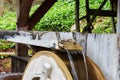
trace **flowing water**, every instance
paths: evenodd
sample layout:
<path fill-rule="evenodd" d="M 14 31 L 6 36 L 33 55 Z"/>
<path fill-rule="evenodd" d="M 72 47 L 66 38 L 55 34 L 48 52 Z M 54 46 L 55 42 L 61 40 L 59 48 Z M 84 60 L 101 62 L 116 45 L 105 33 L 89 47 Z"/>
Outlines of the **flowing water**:
<path fill-rule="evenodd" d="M 82 52 L 82 54 L 85 68 L 86 80 L 89 80 L 88 75 L 88 70 L 86 60 L 85 54 L 83 52 L 79 51 L 75 51 L 72 53 L 70 52 L 72 51 L 66 50 L 68 58 L 69 59 L 72 72 L 71 73 L 73 76 L 73 80 L 79 80 L 78 77 L 79 74 L 77 74 L 74 64 L 74 62 L 72 61 L 74 61 L 71 54 L 79 54 L 81 55 Z"/>
<path fill-rule="evenodd" d="M 77 53 L 82 53 L 82 54 L 84 61 L 85 68 L 86 72 L 86 80 L 89 80 L 88 74 L 88 70 L 87 63 L 85 55 L 83 51 Z"/>
<path fill-rule="evenodd" d="M 73 80 L 79 80 L 77 75 L 73 61 L 72 55 L 71 55 L 70 51 L 66 50 L 70 63 L 72 72 L 73 78 Z"/>

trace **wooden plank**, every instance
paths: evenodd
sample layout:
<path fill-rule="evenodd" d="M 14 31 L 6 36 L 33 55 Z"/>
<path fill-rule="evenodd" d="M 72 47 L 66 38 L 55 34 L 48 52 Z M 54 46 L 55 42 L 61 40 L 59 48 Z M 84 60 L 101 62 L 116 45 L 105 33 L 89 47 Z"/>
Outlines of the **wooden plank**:
<path fill-rule="evenodd" d="M 117 12 L 116 11 L 106 10 L 100 10 L 98 14 L 97 15 L 97 16 L 101 16 L 112 17 L 110 16 L 116 17 L 117 16 Z M 94 15 L 97 10 L 95 9 L 90 9 L 89 12 L 90 15 Z"/>
<path fill-rule="evenodd" d="M 1 57 L 2 56 L 6 56 L 15 55 L 15 52 L 0 52 Z"/>
<path fill-rule="evenodd" d="M 0 80 L 21 80 L 23 75 L 23 73 L 7 73 L 3 74 L 0 74 Z"/>
<path fill-rule="evenodd" d="M 117 33 L 120 33 L 120 0 L 118 0 L 118 4 L 117 11 Z"/>
<path fill-rule="evenodd" d="M 56 1 L 57 0 L 44 0 L 46 1 L 42 3 L 38 8 L 32 15 L 30 18 L 29 25 L 29 30 L 32 30 L 33 28 L 37 23 L 45 14 L 52 6 Z"/>
<path fill-rule="evenodd" d="M 106 80 L 120 80 L 120 76 L 119 78 L 120 72 L 118 74 L 119 66 L 120 68 L 119 63 L 119 51 L 117 45 L 117 34 L 88 34 L 87 41 L 87 56 L 89 56 L 100 68 L 106 77 Z"/>
<path fill-rule="evenodd" d="M 79 19 L 79 9 L 80 11 L 79 6 L 79 0 L 76 0 L 76 6 L 75 10 L 76 8 L 75 12 L 76 10 L 75 18 L 76 30 L 78 32 L 80 32 L 80 26 L 79 22 L 80 24 Z"/>

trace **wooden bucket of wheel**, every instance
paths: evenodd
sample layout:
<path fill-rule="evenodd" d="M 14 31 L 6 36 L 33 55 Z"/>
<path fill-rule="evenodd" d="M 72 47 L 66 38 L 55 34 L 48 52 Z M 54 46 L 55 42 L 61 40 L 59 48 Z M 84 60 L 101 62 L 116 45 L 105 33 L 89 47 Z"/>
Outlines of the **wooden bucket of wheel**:
<path fill-rule="evenodd" d="M 70 52 L 71 56 L 68 57 L 68 53 L 59 51 L 54 52 L 50 51 L 41 51 L 37 53 L 29 60 L 28 65 L 26 67 L 22 80 L 105 80 L 105 78 L 100 70 L 97 66 L 90 58 L 86 57 L 87 68 L 86 68 L 84 59 L 81 53 L 79 52 L 75 53 L 77 52 Z M 73 57 L 72 58 L 70 61 L 69 57 Z"/>
<path fill-rule="evenodd" d="M 0 80 L 22 80 L 22 74 L 20 73 L 7 73 L 3 74 L 0 74 Z"/>

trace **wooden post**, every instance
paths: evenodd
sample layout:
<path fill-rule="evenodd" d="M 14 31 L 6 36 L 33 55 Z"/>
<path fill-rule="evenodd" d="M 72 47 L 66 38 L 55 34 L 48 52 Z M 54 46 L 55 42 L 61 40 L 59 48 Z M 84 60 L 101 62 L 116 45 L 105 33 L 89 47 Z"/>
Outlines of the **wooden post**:
<path fill-rule="evenodd" d="M 29 23 L 28 25 L 29 22 L 28 23 L 29 20 L 29 14 L 33 1 L 34 0 L 20 0 L 18 1 L 18 5 L 17 18 L 17 29 L 20 30 L 27 31 L 29 26 Z M 16 52 L 18 56 L 27 56 L 28 54 L 28 47 L 26 45 L 22 44 L 17 44 L 16 47 Z"/>
<path fill-rule="evenodd" d="M 117 4 L 118 2 L 117 9 L 117 33 L 120 33 L 120 0 L 118 0 Z"/>
<path fill-rule="evenodd" d="M 76 21 L 75 19 L 76 23 L 76 31 L 79 32 L 80 32 L 80 28 L 79 21 L 79 0 L 76 0 Z"/>
<path fill-rule="evenodd" d="M 116 33 L 116 28 L 114 16 L 111 17 L 112 25 L 112 29 L 113 33 Z M 110 0 L 111 7 L 111 11 L 114 12 L 115 11 L 114 8 L 114 1 L 112 0 Z"/>
<path fill-rule="evenodd" d="M 86 0 L 86 16 L 87 24 L 89 24 L 90 20 L 89 7 L 89 0 Z"/>
<path fill-rule="evenodd" d="M 26 45 L 17 43 L 16 46 L 16 54 L 19 56 L 27 56 L 28 54 L 28 47 Z M 20 12 L 24 10 L 22 10 L 23 8 L 23 4 L 22 6 L 23 2 L 26 2 L 23 0 L 18 0 L 18 7 L 17 11 L 18 9 L 17 14 L 17 23 L 19 23 L 23 21 L 18 21 L 21 20 L 22 16 L 21 17 L 22 12 Z M 21 26 L 23 23 L 19 24 L 20 25 L 17 24 L 17 30 L 27 30 L 28 28 L 26 27 L 29 27 L 24 25 L 22 26 Z M 27 21 L 24 22 L 25 24 L 26 22 Z M 29 15 L 28 16 L 29 18 Z"/>

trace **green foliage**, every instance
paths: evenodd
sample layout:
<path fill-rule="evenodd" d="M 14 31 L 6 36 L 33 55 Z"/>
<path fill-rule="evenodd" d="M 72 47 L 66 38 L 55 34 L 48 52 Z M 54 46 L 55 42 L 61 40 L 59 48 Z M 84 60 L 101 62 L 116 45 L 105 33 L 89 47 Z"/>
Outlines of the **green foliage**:
<path fill-rule="evenodd" d="M 75 23 L 75 0 L 58 0 L 58 2 L 56 2 L 53 6 L 41 20 L 35 27 L 34 30 L 41 31 L 70 31 L 71 26 Z M 9 11 L 6 9 L 3 16 L 1 17 L 0 18 L 0 30 L 15 30 L 16 28 L 16 12 Z M 109 25 L 111 25 L 110 20 L 110 18 L 99 18 L 99 16 L 93 24 L 95 28 L 94 27 L 93 33 L 111 33 L 112 31 L 112 27 Z M 0 40 L 0 49 L 5 49 L 13 47 L 16 44 Z M 90 8 L 95 9 L 97 9 L 99 7 L 103 0 L 89 0 L 90 2 Z M 80 3 L 80 17 L 85 15 L 86 13 L 85 8 L 86 10 L 85 5 L 85 0 L 81 0 Z M 36 10 L 39 5 L 34 5 L 36 6 L 33 6 L 31 10 L 30 15 Z M 110 9 L 110 5 L 108 1 L 105 6 L 103 8 L 104 10 L 109 9 Z M 85 26 L 86 25 L 86 21 L 84 20 L 82 20 L 81 23 L 82 24 L 81 27 Z M 100 22 L 97 20 L 99 19 L 103 20 Z"/>
<path fill-rule="evenodd" d="M 10 42 L 2 40 L 0 40 L 0 48 L 1 50 L 5 50 L 11 48 L 13 48 L 15 45 L 15 43 Z"/>
<path fill-rule="evenodd" d="M 16 28 L 16 15 L 15 14 L 17 13 L 13 12 L 8 12 L 4 13 L 5 14 L 1 17 L 0 18 L 0 30 L 15 30 Z"/>
<path fill-rule="evenodd" d="M 101 4 L 104 0 L 89 0 L 90 4 L 90 8 L 95 9 L 97 9 Z M 108 0 L 102 9 L 106 10 L 110 9 L 110 0 L 108 3 Z"/>
<path fill-rule="evenodd" d="M 15 30 L 16 28 L 16 15 L 15 14 L 17 13 L 8 11 L 5 13 L 4 14 L 1 18 L 0 16 L 0 30 Z M 5 50 L 11 48 L 15 46 L 15 43 L 7 42 L 9 41 L 0 40 L 0 50 Z M 4 56 L 0 56 L 0 59 L 6 57 Z"/>
<path fill-rule="evenodd" d="M 111 18 L 106 17 L 108 18 L 103 17 L 99 18 L 101 17 L 97 18 L 96 22 L 95 20 L 94 28 L 92 32 L 95 33 L 100 33 L 98 34 L 105 33 L 112 33 L 112 29 Z"/>
<path fill-rule="evenodd" d="M 35 27 L 34 30 L 45 31 L 69 31 L 71 26 L 73 25 L 75 20 L 73 19 L 75 19 L 74 15 L 75 13 L 74 9 L 75 11 L 74 6 L 74 2 L 69 2 L 71 3 L 65 2 L 56 2 L 53 6 L 42 19 Z"/>

